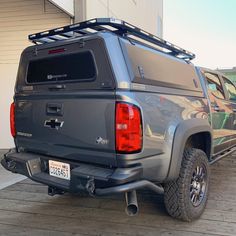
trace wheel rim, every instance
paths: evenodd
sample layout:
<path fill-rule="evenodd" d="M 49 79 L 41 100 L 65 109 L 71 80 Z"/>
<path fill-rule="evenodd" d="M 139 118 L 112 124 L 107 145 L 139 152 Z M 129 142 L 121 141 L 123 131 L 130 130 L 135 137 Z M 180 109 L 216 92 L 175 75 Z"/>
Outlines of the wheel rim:
<path fill-rule="evenodd" d="M 207 171 L 204 165 L 197 165 L 193 172 L 190 187 L 190 196 L 191 202 L 195 207 L 199 206 L 202 202 L 205 196 L 207 188 Z"/>

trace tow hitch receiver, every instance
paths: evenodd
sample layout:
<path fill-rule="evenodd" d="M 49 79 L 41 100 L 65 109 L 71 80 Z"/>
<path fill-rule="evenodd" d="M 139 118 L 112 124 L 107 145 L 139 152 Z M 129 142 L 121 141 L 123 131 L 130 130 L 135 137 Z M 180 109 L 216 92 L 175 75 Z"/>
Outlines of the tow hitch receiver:
<path fill-rule="evenodd" d="M 54 187 L 49 186 L 48 189 L 48 195 L 51 196 L 58 195 L 62 195 L 66 192 L 62 190 Z"/>

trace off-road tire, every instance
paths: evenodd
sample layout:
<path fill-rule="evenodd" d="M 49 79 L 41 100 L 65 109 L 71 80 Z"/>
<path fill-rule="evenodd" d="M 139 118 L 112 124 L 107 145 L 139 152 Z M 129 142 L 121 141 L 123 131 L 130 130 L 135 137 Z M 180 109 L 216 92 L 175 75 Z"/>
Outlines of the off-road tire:
<path fill-rule="evenodd" d="M 191 221 L 200 217 L 204 210 L 207 202 L 209 185 L 210 170 L 209 165 L 208 159 L 205 153 L 201 150 L 193 148 L 186 148 L 184 152 L 183 158 L 182 162 L 179 176 L 177 180 L 169 182 L 164 185 L 164 201 L 166 208 L 167 212 L 173 217 L 185 221 Z M 204 167 L 205 175 L 203 183 L 205 191 L 205 193 L 201 195 L 202 197 L 200 202 L 198 206 L 194 205 L 191 199 L 191 193 L 193 184 L 197 183 L 199 182 L 194 182 L 196 170 L 200 166 Z M 203 180 L 203 178 L 198 178 Z"/>

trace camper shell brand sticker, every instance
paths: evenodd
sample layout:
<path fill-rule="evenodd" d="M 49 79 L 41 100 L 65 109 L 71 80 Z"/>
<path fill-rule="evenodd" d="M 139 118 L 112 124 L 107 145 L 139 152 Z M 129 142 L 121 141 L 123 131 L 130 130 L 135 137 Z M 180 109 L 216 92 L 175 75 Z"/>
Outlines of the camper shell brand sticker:
<path fill-rule="evenodd" d="M 67 77 L 67 74 L 55 75 L 49 74 L 48 76 L 47 74 L 47 79 L 50 80 L 54 79 L 63 78 Z"/>

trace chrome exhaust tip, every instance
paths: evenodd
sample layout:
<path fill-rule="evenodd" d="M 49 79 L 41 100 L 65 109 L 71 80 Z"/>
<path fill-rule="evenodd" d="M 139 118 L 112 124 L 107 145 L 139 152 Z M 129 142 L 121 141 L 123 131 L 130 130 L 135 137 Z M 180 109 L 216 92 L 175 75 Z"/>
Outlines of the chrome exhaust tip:
<path fill-rule="evenodd" d="M 125 194 L 126 202 L 127 206 L 125 210 L 127 215 L 129 216 L 133 216 L 137 215 L 139 210 L 138 206 L 137 199 L 136 191 L 134 190 L 130 192 L 126 192 Z"/>

